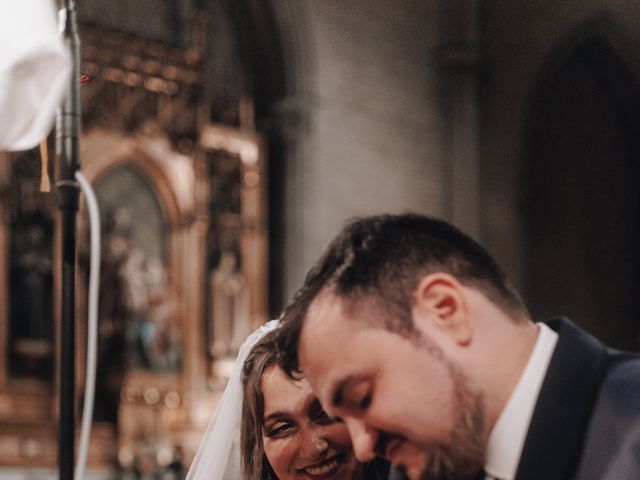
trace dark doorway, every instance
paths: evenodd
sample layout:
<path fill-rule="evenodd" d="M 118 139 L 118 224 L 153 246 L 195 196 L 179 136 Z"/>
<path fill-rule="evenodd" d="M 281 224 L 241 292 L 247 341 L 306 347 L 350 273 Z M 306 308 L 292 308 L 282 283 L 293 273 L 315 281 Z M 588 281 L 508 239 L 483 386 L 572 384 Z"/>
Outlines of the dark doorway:
<path fill-rule="evenodd" d="M 640 118 L 640 96 L 637 84 L 613 49 L 603 39 L 594 39 L 583 43 L 562 61 L 550 66 L 534 97 L 529 153 L 528 173 L 525 183 L 528 230 L 528 272 L 527 299 L 535 319 L 541 320 L 557 314 L 565 314 L 608 344 L 623 349 L 638 350 L 640 343 L 640 283 L 637 276 L 640 263 Z"/>

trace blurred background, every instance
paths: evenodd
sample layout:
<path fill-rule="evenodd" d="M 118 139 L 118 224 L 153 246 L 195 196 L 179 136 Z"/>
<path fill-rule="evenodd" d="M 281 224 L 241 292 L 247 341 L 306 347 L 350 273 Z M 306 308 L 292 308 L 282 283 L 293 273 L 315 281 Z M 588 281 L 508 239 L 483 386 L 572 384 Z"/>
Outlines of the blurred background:
<path fill-rule="evenodd" d="M 81 71 L 92 79 L 81 87 L 83 134 L 80 141 L 82 171 L 96 188 L 102 216 L 103 246 L 97 389 L 88 478 L 182 479 L 222 391 L 239 344 L 253 328 L 277 314 L 301 282 L 306 271 L 346 219 L 367 213 L 413 211 L 443 217 L 475 236 L 496 257 L 525 298 L 536 321 L 563 313 L 612 346 L 637 351 L 640 345 L 639 299 L 640 193 L 640 2 L 627 0 L 77 0 L 83 56 Z M 55 193 L 39 193 L 41 158 L 37 150 L 0 155 L 0 448 L 0 479 L 55 479 L 56 453 L 60 253 Z M 87 217 L 83 204 L 79 216 L 77 402 L 81 407 L 86 343 Z"/>

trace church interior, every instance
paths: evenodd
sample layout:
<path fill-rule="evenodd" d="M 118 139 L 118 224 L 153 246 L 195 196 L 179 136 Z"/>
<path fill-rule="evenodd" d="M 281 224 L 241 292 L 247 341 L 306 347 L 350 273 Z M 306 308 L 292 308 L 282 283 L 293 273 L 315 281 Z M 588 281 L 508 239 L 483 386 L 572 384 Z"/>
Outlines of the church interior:
<path fill-rule="evenodd" d="M 87 479 L 183 478 L 221 394 L 240 344 L 255 327 L 278 315 L 326 244 L 349 217 L 373 213 L 410 211 L 443 217 L 474 236 L 494 255 L 523 296 L 536 321 L 563 314 L 613 347 L 640 351 L 640 284 L 634 275 L 640 261 L 640 3 L 630 0 L 349 0 L 77 0 L 82 73 L 89 80 L 80 86 L 82 117 L 80 169 L 95 188 L 101 213 L 102 250 L 96 396 Z M 41 155 L 36 149 L 0 155 L 0 479 L 45 479 L 56 478 L 60 337 L 60 233 L 55 193 L 40 193 Z M 78 213 L 76 401 L 79 410 L 83 401 L 89 237 L 85 202 Z M 54 151 L 55 132 L 48 137 L 49 151 Z M 56 164 L 49 162 L 49 172 L 56 179 Z"/>

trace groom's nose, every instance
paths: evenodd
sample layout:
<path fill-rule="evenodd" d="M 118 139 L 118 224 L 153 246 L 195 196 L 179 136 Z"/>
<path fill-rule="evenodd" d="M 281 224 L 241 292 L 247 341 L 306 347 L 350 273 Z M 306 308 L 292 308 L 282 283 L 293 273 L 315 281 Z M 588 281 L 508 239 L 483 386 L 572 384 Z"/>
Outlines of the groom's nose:
<path fill-rule="evenodd" d="M 345 424 L 349 432 L 351 439 L 354 452 L 357 459 L 362 462 L 368 462 L 373 460 L 376 455 L 375 448 L 378 437 L 378 431 L 363 421 L 357 418 L 345 418 Z"/>

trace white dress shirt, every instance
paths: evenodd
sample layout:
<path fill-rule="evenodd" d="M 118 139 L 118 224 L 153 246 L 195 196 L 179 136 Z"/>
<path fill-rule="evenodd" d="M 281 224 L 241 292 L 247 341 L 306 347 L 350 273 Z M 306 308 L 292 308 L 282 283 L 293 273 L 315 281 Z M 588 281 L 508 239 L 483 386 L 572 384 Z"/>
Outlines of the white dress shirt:
<path fill-rule="evenodd" d="M 531 419 L 544 378 L 558 339 L 558 334 L 543 323 L 537 323 L 539 333 L 534 348 L 517 384 L 490 434 L 485 459 L 486 480 L 514 480 Z"/>

